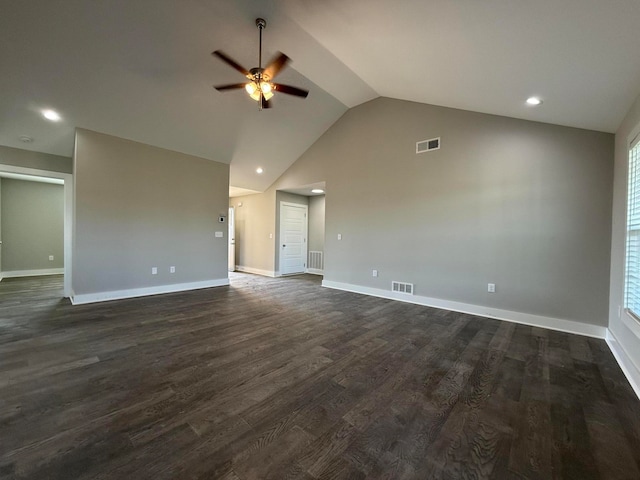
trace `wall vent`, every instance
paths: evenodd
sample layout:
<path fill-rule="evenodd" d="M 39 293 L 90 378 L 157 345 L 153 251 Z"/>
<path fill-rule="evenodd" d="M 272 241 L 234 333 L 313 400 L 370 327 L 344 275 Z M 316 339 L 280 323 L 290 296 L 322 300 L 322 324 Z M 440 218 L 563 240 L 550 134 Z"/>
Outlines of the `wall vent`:
<path fill-rule="evenodd" d="M 434 150 L 440 149 L 440 137 L 435 138 L 416 142 L 416 154 L 422 153 Z"/>
<path fill-rule="evenodd" d="M 318 270 L 323 270 L 323 251 L 309 251 L 308 268 Z"/>
<path fill-rule="evenodd" d="M 400 282 L 396 281 L 392 281 L 392 291 L 395 292 L 413 295 L 414 287 L 414 285 L 410 283 Z"/>

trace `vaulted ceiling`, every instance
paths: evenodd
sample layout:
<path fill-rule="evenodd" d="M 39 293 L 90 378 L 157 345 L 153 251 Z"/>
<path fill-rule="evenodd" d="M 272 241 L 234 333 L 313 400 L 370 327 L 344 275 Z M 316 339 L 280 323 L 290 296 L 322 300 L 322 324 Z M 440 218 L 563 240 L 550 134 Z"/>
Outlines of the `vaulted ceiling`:
<path fill-rule="evenodd" d="M 614 133 L 640 89 L 640 2 L 633 0 L 542 0 L 527 2 L 508 0 L 111 0 L 96 2 L 82 0 L 0 0 L 0 144 L 71 157 L 74 127 L 81 127 L 230 164 L 232 186 L 262 192 L 349 108 L 382 96 Z M 219 48 L 248 68 L 257 66 L 257 16 L 267 20 L 263 47 L 267 60 L 278 51 L 285 52 L 293 61 L 277 80 L 311 90 L 307 100 L 275 94 L 272 109 L 260 111 L 243 91 L 219 93 L 211 85 L 243 81 L 241 75 L 210 55 Z M 55 124 L 44 119 L 39 112 L 47 107 L 57 110 L 63 119 Z M 533 109 L 523 102 L 532 95 L 540 96 L 545 103 Z M 23 134 L 34 139 L 31 144 L 20 141 Z"/>

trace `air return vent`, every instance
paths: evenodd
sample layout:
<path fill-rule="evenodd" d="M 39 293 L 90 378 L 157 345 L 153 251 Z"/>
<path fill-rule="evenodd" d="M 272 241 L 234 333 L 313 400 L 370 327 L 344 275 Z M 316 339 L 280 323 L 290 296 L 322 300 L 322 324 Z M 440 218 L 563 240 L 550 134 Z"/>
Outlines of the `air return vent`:
<path fill-rule="evenodd" d="M 434 150 L 440 149 L 440 137 L 435 138 L 421 141 L 416 143 L 416 152 L 417 154 L 426 152 Z"/>
<path fill-rule="evenodd" d="M 323 251 L 309 251 L 308 267 L 311 269 L 322 270 L 323 268 Z"/>
<path fill-rule="evenodd" d="M 392 291 L 395 292 L 413 295 L 414 287 L 414 285 L 410 283 L 399 282 L 397 281 L 392 281 Z"/>

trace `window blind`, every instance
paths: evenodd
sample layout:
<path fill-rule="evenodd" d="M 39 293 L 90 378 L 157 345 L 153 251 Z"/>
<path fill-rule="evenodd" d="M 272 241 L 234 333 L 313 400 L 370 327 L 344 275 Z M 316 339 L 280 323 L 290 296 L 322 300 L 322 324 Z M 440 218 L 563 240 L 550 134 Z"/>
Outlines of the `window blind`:
<path fill-rule="evenodd" d="M 640 319 L 640 143 L 636 138 L 629 151 L 627 223 L 625 286 L 625 308 L 631 312 L 634 316 Z"/>

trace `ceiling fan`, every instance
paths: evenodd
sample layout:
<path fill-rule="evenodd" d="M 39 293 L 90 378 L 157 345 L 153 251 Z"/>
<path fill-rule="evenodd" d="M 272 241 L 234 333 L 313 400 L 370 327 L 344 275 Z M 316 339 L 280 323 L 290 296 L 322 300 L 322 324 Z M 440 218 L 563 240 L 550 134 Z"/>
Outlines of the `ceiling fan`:
<path fill-rule="evenodd" d="M 251 98 L 258 101 L 260 110 L 271 107 L 269 100 L 273 97 L 275 91 L 299 97 L 306 98 L 309 92 L 300 88 L 272 82 L 277 75 L 286 65 L 290 60 L 288 56 L 280 52 L 274 58 L 265 68 L 262 68 L 262 31 L 266 26 L 266 21 L 261 18 L 257 18 L 255 23 L 259 30 L 259 66 L 248 70 L 240 65 L 234 60 L 220 50 L 216 50 L 211 54 L 216 56 L 248 78 L 250 82 L 214 86 L 215 89 L 222 92 L 230 90 L 241 89 L 245 89 Z"/>

